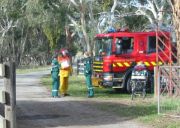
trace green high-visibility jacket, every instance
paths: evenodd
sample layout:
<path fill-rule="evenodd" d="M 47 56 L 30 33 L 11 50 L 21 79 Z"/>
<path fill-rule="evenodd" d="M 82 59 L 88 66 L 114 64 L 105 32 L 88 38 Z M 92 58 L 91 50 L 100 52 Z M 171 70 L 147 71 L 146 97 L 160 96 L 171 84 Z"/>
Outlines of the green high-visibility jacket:
<path fill-rule="evenodd" d="M 59 70 L 60 66 L 57 60 L 55 59 L 53 59 L 52 62 L 52 66 L 51 73 L 53 78 L 57 78 L 59 73 Z"/>
<path fill-rule="evenodd" d="M 92 64 L 92 60 L 91 57 L 87 57 L 89 58 L 85 58 L 84 61 L 84 73 L 85 77 L 87 75 L 92 75 L 92 66 L 91 68 Z"/>

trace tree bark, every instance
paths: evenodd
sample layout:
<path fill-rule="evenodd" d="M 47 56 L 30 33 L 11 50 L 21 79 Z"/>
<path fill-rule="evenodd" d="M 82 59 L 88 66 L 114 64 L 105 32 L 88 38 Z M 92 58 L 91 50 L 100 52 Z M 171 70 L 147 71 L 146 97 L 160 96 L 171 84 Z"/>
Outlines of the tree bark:
<path fill-rule="evenodd" d="M 91 52 L 91 47 L 89 39 L 86 28 L 85 14 L 85 9 L 83 4 L 82 2 L 80 6 L 81 10 L 80 13 L 81 17 L 80 21 L 81 19 L 82 30 L 84 37 L 87 48 L 86 51 Z"/>
<path fill-rule="evenodd" d="M 173 12 L 173 21 L 175 29 L 177 42 L 177 57 L 178 61 L 177 59 L 178 65 L 180 65 L 180 1 L 178 0 L 171 0 L 171 4 Z"/>

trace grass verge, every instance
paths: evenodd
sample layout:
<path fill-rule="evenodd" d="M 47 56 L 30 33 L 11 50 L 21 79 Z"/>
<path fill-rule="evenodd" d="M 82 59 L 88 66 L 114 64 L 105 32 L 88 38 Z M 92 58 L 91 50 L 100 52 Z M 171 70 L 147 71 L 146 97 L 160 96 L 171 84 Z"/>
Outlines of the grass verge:
<path fill-rule="evenodd" d="M 145 100 L 142 100 L 142 98 L 138 97 L 133 101 L 130 100 L 130 95 L 128 94 L 121 94 L 116 92 L 112 89 L 99 88 L 95 88 L 95 98 L 93 99 L 97 99 L 97 102 L 88 104 L 92 106 L 103 111 L 109 112 L 121 117 L 123 117 L 129 119 L 136 119 L 136 120 L 149 125 L 155 128 L 180 128 L 180 119 L 175 118 L 165 117 L 161 115 L 157 115 L 157 104 L 155 100 L 152 95 L 148 95 Z M 69 93 L 74 97 L 87 97 L 87 89 L 85 83 L 84 76 L 71 76 L 69 80 Z M 49 88 L 51 88 L 51 83 L 52 81 L 50 76 L 45 76 L 47 77 L 42 78 L 42 83 L 48 87 Z M 104 101 L 106 102 L 101 102 Z"/>
<path fill-rule="evenodd" d="M 41 66 L 35 66 L 31 67 L 25 66 L 27 67 L 20 67 L 16 69 L 16 71 L 18 74 L 22 74 L 31 72 L 42 71 L 46 70 L 51 67 L 49 66 L 43 66 L 39 67 Z"/>

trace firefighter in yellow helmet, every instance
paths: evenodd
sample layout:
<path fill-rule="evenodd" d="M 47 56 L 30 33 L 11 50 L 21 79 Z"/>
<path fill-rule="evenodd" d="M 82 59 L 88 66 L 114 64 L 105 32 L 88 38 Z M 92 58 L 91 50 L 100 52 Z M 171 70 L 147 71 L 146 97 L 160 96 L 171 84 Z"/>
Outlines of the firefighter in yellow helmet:
<path fill-rule="evenodd" d="M 68 54 L 68 53 L 67 49 L 62 49 L 61 52 L 61 56 L 58 57 L 58 61 L 61 66 L 60 69 L 60 76 L 59 74 L 60 78 L 60 93 L 62 97 L 70 95 L 67 93 L 68 87 L 68 81 L 69 75 L 70 75 L 72 70 L 70 58 Z"/>

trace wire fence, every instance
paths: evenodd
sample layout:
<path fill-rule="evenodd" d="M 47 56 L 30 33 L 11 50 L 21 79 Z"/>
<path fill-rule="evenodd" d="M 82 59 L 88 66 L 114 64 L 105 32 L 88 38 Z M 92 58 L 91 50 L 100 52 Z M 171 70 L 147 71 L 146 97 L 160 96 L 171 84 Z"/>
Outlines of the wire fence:
<path fill-rule="evenodd" d="M 159 72 L 158 89 L 158 93 L 159 91 L 158 98 L 158 113 L 161 114 L 178 117 L 180 117 L 180 66 L 160 66 L 159 68 Z"/>

